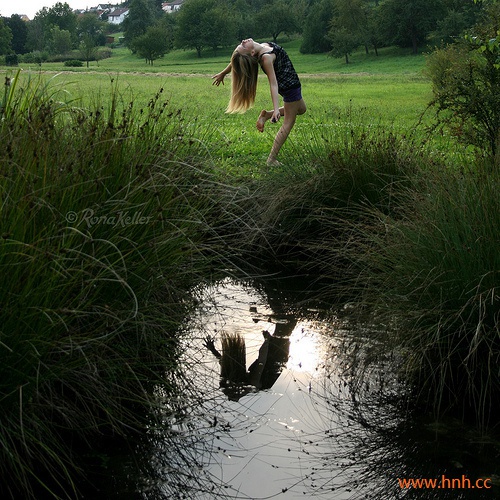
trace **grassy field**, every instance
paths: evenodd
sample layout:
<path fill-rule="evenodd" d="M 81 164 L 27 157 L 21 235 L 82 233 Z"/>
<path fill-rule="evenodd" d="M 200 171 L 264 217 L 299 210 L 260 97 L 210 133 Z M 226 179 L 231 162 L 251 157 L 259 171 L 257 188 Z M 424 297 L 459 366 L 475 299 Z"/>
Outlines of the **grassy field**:
<path fill-rule="evenodd" d="M 117 85 L 124 101 L 133 101 L 137 108 L 145 105 L 160 88 L 172 107 L 182 110 L 187 119 L 198 122 L 198 126 L 206 128 L 211 141 L 211 148 L 224 161 L 232 158 L 240 169 L 252 160 L 251 171 L 264 164 L 277 128 L 269 125 L 263 135 L 256 131 L 255 122 L 259 110 L 270 106 L 269 89 L 265 75 L 261 74 L 255 108 L 243 115 L 228 115 L 224 113 L 229 99 L 230 81 L 228 77 L 225 86 L 212 87 L 211 76 L 227 65 L 232 50 L 221 50 L 217 56 L 207 53 L 199 59 L 194 51 L 175 51 L 158 60 L 152 67 L 123 48 L 114 49 L 112 58 L 91 63 L 90 68 L 69 69 L 61 63 L 44 63 L 41 69 L 48 79 L 54 76 L 54 82 L 68 94 L 63 99 L 74 99 L 83 106 L 106 100 L 112 86 Z M 348 66 L 340 59 L 333 59 L 324 54 L 304 55 L 299 52 L 299 40 L 291 41 L 280 41 L 289 52 L 303 83 L 303 95 L 308 107 L 308 113 L 300 118 L 283 151 L 285 155 L 287 148 L 300 148 L 300 141 L 308 141 L 318 128 L 336 129 L 342 134 L 351 122 L 364 123 L 406 133 L 413 132 L 432 96 L 429 81 L 421 74 L 426 60 L 423 55 L 411 56 L 399 49 L 382 49 L 379 56 L 362 52 L 354 54 Z M 36 73 L 38 69 L 22 66 L 24 75 Z M 430 114 L 423 121 L 429 124 Z"/>

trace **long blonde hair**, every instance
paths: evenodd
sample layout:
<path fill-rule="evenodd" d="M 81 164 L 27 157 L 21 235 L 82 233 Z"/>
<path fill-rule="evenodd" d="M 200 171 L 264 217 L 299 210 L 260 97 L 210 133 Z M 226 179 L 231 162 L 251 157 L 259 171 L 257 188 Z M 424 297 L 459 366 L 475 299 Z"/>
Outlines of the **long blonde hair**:
<path fill-rule="evenodd" d="M 244 338 L 238 333 L 233 334 L 223 333 L 221 338 L 222 348 L 222 356 L 220 360 L 221 370 L 221 377 L 223 385 L 228 386 L 247 383 L 246 360 L 246 348 Z"/>
<path fill-rule="evenodd" d="M 253 56 L 245 54 L 243 55 L 234 50 L 231 60 L 231 70 L 232 86 L 231 97 L 226 112 L 229 113 L 243 113 L 253 106 L 255 100 L 257 84 L 258 70 L 259 65 L 257 59 Z"/>

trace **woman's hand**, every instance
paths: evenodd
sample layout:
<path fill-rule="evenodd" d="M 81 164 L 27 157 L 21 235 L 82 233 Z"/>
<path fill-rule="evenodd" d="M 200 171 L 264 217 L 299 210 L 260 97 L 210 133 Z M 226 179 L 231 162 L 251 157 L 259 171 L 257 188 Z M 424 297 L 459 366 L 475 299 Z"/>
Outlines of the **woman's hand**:
<path fill-rule="evenodd" d="M 212 84 L 216 86 L 218 86 L 222 83 L 224 86 L 224 77 L 227 75 L 223 72 L 220 72 L 212 77 L 213 81 L 214 80 Z"/>
<path fill-rule="evenodd" d="M 271 118 L 271 122 L 273 123 L 277 123 L 281 117 L 281 113 L 280 113 L 279 109 L 273 111 L 273 114 Z"/>

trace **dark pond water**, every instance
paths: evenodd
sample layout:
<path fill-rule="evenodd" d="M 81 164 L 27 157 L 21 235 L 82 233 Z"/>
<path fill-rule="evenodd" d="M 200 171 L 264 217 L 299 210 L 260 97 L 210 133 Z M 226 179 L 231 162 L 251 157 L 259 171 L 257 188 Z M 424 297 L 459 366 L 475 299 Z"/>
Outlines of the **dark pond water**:
<path fill-rule="evenodd" d="M 378 358 L 376 363 L 366 363 L 375 353 L 375 327 L 361 324 L 318 310 L 295 307 L 277 291 L 228 280 L 198 289 L 199 306 L 183 328 L 180 365 L 183 377 L 193 386 L 174 399 L 166 388 L 157 387 L 159 411 L 163 413 L 163 424 L 151 429 L 146 443 L 148 470 L 139 482 L 140 498 L 240 499 L 280 499 L 317 498 L 336 499 L 373 498 L 388 499 L 411 498 L 440 499 L 499 498 L 498 477 L 498 445 L 492 440 L 451 420 L 437 424 L 429 417 L 417 417 L 412 412 L 405 387 L 395 377 L 395 366 L 401 361 L 394 352 Z M 431 480 L 426 487 L 407 489 L 400 482 L 409 479 Z"/>

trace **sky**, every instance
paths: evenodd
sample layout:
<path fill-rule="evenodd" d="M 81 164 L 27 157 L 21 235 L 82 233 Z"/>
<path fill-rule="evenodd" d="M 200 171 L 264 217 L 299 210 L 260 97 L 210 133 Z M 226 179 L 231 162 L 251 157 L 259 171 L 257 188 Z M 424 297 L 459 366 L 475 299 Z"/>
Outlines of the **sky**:
<path fill-rule="evenodd" d="M 5 17 L 9 17 L 14 14 L 26 14 L 31 21 L 34 18 L 35 14 L 44 7 L 51 8 L 59 1 L 62 3 L 67 3 L 72 9 L 85 9 L 88 7 L 92 7 L 104 2 L 97 0 L 0 0 L 0 16 Z M 119 2 L 107 1 L 105 3 L 117 3 Z"/>

